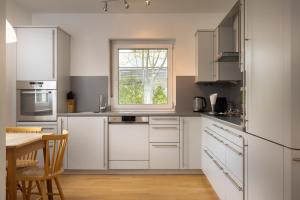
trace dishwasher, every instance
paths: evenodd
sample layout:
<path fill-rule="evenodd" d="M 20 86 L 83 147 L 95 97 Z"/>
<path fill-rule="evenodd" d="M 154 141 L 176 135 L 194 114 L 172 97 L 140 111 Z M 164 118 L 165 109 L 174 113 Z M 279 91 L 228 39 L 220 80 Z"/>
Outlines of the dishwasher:
<path fill-rule="evenodd" d="M 118 116 L 116 117 L 109 117 L 109 155 L 109 169 L 149 169 L 149 116 Z"/>

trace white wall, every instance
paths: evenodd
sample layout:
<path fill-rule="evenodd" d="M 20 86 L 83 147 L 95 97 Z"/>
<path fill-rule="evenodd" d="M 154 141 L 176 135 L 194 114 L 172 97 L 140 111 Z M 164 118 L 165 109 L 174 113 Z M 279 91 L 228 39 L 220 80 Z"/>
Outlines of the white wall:
<path fill-rule="evenodd" d="M 6 86 L 7 90 L 7 95 L 11 100 L 7 102 L 6 106 L 10 109 L 9 110 L 7 117 L 7 121 L 8 125 L 12 126 L 15 125 L 16 119 L 16 64 L 15 51 L 16 45 L 17 44 L 13 43 L 11 44 L 7 44 L 6 47 L 6 64 L 7 68 L 6 70 L 7 78 L 7 82 Z M 6 17 L 10 23 L 14 26 L 31 25 L 31 20 L 32 14 L 28 11 L 18 5 L 15 1 L 16 0 L 7 0 L 6 11 Z"/>
<path fill-rule="evenodd" d="M 5 47 L 5 0 L 0 0 L 0 93 L 1 91 L 0 100 L 0 200 L 5 199 L 5 175 L 6 171 L 5 152 L 5 135 L 3 129 L 5 125 L 5 115 L 6 117 L 5 103 L 6 101 L 4 93 L 6 89 L 5 86 L 6 83 L 5 78 Z"/>
<path fill-rule="evenodd" d="M 224 16 L 224 14 L 33 14 L 32 21 L 33 25 L 52 25 L 59 26 L 72 35 L 71 46 L 71 75 L 76 76 L 105 76 L 109 75 L 109 47 L 108 40 L 112 38 L 114 39 L 125 38 L 169 38 L 176 39 L 174 59 L 174 71 L 176 76 L 195 75 L 195 43 L 194 34 L 197 29 L 212 29 L 216 27 L 219 22 Z"/>

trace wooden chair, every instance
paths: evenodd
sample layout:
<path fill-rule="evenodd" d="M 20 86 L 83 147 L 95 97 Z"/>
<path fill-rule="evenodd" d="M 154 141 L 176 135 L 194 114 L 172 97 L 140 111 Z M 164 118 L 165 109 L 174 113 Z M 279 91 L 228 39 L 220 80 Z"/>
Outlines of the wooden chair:
<path fill-rule="evenodd" d="M 22 183 L 22 187 L 23 199 L 30 199 L 31 194 L 37 194 L 41 195 L 42 199 L 45 200 L 47 199 L 47 195 L 53 196 L 55 195 L 59 195 L 61 199 L 64 199 L 63 191 L 59 182 L 58 176 L 63 173 L 63 160 L 65 149 L 67 144 L 68 136 L 68 131 L 64 130 L 62 135 L 45 135 L 41 138 L 44 140 L 46 147 L 44 153 L 44 167 L 31 167 L 21 168 L 17 169 L 16 178 L 18 181 Z M 54 180 L 57 188 L 59 193 L 47 193 L 45 185 L 48 180 Z M 38 189 L 39 193 L 32 193 L 32 183 L 35 183 Z M 49 142 L 53 142 L 54 146 L 51 152 Z M 27 188 L 26 183 L 29 183 Z"/>
<path fill-rule="evenodd" d="M 22 157 L 17 159 L 16 163 L 16 167 L 18 168 L 31 166 L 35 166 L 38 164 L 37 155 L 37 151 L 35 151 L 22 156 Z M 38 134 L 42 133 L 42 127 L 7 127 L 5 131 L 9 134 L 12 133 L 40 133 Z"/>

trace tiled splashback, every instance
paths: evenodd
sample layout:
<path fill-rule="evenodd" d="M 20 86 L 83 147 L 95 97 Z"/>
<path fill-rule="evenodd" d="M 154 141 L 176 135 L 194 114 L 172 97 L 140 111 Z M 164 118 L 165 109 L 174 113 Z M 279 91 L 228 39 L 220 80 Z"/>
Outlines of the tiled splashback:
<path fill-rule="evenodd" d="M 226 97 L 228 101 L 238 106 L 241 104 L 240 86 L 239 84 L 225 83 L 203 83 L 195 84 L 194 80 L 196 79 L 192 76 L 177 76 L 176 79 L 176 111 L 183 112 L 188 112 L 193 110 L 193 96 L 202 96 L 206 98 L 208 104 L 207 109 L 210 109 L 209 95 L 213 93 L 218 93 L 218 97 Z"/>
<path fill-rule="evenodd" d="M 215 83 L 211 84 L 207 83 L 195 84 L 193 76 L 177 76 L 176 79 L 176 111 L 183 112 L 189 112 L 193 110 L 193 96 L 204 96 L 207 100 L 209 106 L 209 95 L 213 93 L 218 93 L 220 97 L 226 97 L 228 101 L 232 102 L 237 105 L 240 105 L 241 101 L 240 96 L 240 90 L 239 92 L 240 85 L 237 85 L 229 83 Z M 98 111 L 99 99 L 100 94 L 104 95 L 105 100 L 107 103 L 108 95 L 108 76 L 71 76 L 71 88 L 75 95 L 77 107 L 77 112 L 89 112 Z M 208 109 L 210 108 L 208 105 Z"/>

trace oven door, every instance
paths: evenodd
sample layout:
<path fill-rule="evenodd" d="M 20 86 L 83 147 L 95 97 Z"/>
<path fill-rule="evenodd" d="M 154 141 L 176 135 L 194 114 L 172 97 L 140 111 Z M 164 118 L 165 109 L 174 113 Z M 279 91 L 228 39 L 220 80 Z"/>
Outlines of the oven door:
<path fill-rule="evenodd" d="M 56 121 L 57 109 L 57 95 L 56 90 L 17 90 L 17 121 Z"/>

